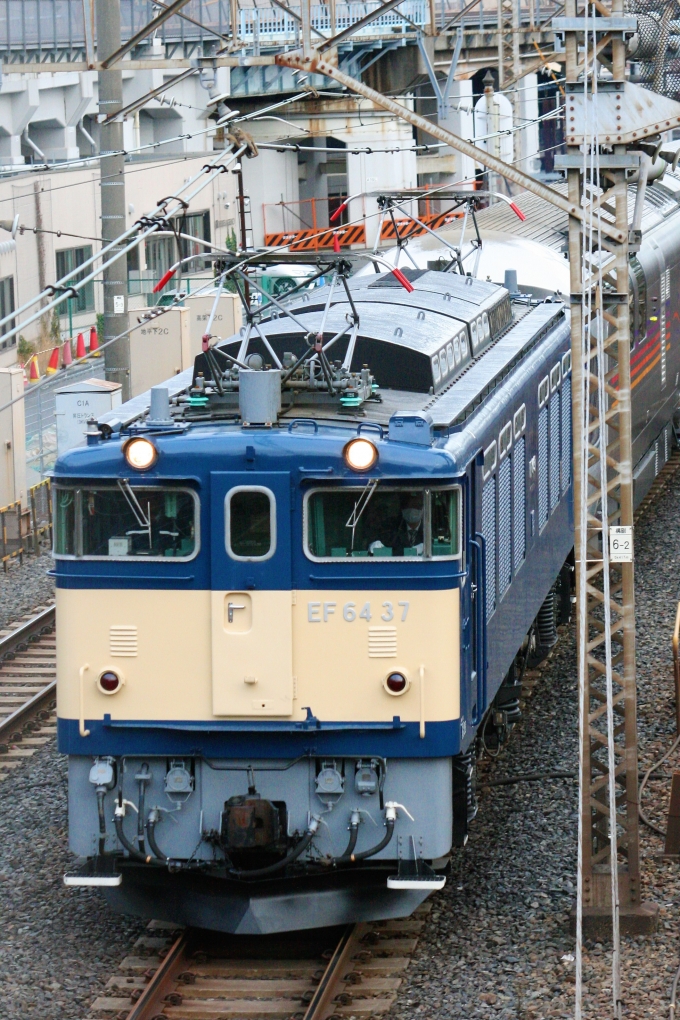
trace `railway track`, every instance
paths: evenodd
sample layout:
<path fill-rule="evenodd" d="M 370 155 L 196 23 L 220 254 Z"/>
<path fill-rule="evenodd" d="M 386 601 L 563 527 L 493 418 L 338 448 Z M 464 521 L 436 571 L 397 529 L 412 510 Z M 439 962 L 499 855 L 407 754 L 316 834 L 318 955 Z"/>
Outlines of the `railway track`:
<path fill-rule="evenodd" d="M 334 929 L 315 929 L 272 936 L 230 936 L 218 933 L 192 930 L 178 932 L 159 922 L 151 922 L 147 934 L 136 941 L 135 954 L 122 960 L 119 974 L 109 980 L 105 994 L 93 1001 L 88 1018 L 112 1017 L 116 1020 L 339 1020 L 348 1016 L 368 1020 L 385 1014 L 392 1006 L 431 907 L 426 902 L 408 919 L 362 923 Z"/>
<path fill-rule="evenodd" d="M 12 628 L 0 631 L 0 782 L 16 767 L 55 734 L 56 678 L 55 609 L 53 605 L 38 608 L 22 619 Z"/>

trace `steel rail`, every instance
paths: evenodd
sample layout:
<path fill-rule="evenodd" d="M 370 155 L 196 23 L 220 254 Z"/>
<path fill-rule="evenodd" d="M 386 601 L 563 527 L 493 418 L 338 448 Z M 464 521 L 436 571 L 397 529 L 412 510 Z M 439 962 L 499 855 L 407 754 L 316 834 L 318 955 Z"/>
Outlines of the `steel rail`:
<path fill-rule="evenodd" d="M 177 985 L 182 985 L 181 975 L 191 970 L 191 960 L 196 950 L 200 949 L 201 933 L 188 928 L 175 940 L 125 1020 L 153 1020 L 162 1015 L 163 1006 L 172 1004 L 172 996 L 178 993 Z M 304 1012 L 304 1020 L 324 1020 L 333 1011 L 331 1005 L 341 986 L 345 984 L 345 970 L 357 945 L 358 940 L 367 925 L 346 925 Z"/>
<path fill-rule="evenodd" d="M 42 636 L 54 628 L 55 616 L 55 606 L 50 606 L 25 621 L 14 630 L 0 639 L 0 663 L 11 662 L 15 652 L 37 635 Z M 38 714 L 54 697 L 56 690 L 56 680 L 51 680 L 45 686 L 7 716 L 0 720 L 0 745 L 6 745 L 8 736 L 24 725 L 26 721 Z"/>
<path fill-rule="evenodd" d="M 192 933 L 187 929 L 176 939 L 125 1020 L 151 1020 L 159 1015 L 163 1005 L 162 999 L 173 991 L 186 962 Z"/>
<path fill-rule="evenodd" d="M 349 963 L 353 949 L 355 949 L 359 925 L 348 925 L 345 929 L 307 1008 L 303 1020 L 324 1020 L 328 1015 L 328 1009 L 338 989 L 338 984 L 343 981 L 344 966 Z"/>
<path fill-rule="evenodd" d="M 15 629 L 0 639 L 0 662 L 8 657 L 17 646 L 28 640 L 36 633 L 44 633 L 55 624 L 55 608 L 53 604 L 22 623 Z"/>

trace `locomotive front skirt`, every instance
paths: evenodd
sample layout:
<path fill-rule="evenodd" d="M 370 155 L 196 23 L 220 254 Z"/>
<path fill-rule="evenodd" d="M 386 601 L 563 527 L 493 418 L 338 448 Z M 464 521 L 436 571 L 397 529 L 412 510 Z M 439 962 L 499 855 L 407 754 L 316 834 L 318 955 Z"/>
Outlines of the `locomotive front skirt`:
<path fill-rule="evenodd" d="M 546 650 L 540 615 L 570 603 L 565 567 L 573 545 L 570 328 L 563 304 L 447 272 L 407 271 L 410 294 L 389 273 L 338 281 L 289 299 L 285 315 L 263 314 L 251 334 L 234 337 L 208 350 L 194 368 L 90 427 L 87 445 L 59 459 L 54 478 L 59 748 L 69 756 L 70 846 L 81 862 L 65 879 L 71 885 L 99 884 L 117 909 L 234 932 L 267 932 L 405 915 L 444 882 L 451 845 L 464 843 L 474 813 L 473 748 L 480 736 L 499 740 L 519 716 L 517 664 Z M 670 405 L 657 413 L 658 436 L 673 416 Z"/>

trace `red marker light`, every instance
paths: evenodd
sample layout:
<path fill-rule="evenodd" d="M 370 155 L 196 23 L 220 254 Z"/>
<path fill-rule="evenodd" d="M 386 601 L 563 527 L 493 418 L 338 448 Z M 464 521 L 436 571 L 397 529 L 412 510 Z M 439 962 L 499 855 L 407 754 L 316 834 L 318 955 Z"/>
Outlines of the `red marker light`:
<path fill-rule="evenodd" d="M 402 674 L 398 672 L 393 672 L 386 677 L 385 684 L 388 691 L 393 694 L 403 694 L 407 688 L 408 684 L 406 677 Z"/>
<path fill-rule="evenodd" d="M 521 221 L 526 221 L 526 215 L 522 211 L 513 201 L 509 202 L 510 207 L 517 216 Z"/>
<path fill-rule="evenodd" d="M 116 692 L 119 688 L 121 684 L 119 676 L 114 671 L 104 671 L 99 678 L 99 686 L 103 693 L 111 694 Z"/>
<path fill-rule="evenodd" d="M 334 211 L 330 217 L 330 223 L 336 222 L 347 207 L 348 203 L 345 201 Z"/>
<path fill-rule="evenodd" d="M 394 267 L 391 271 L 394 276 L 405 290 L 409 293 L 414 292 L 414 287 L 400 269 Z"/>
<path fill-rule="evenodd" d="M 153 288 L 153 293 L 156 293 L 163 289 L 163 288 L 169 281 L 173 276 L 175 272 L 174 268 L 167 271 Z"/>

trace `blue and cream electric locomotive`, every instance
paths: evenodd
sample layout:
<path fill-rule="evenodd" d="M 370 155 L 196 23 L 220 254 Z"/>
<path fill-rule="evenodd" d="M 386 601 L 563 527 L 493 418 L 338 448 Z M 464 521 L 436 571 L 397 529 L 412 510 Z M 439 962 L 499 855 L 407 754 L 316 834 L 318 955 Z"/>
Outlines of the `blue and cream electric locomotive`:
<path fill-rule="evenodd" d="M 569 601 L 568 560 L 573 546 L 570 337 L 566 307 L 548 291 L 522 294 L 450 271 L 405 270 L 401 282 L 390 272 L 353 276 L 344 257 L 331 255 L 318 262 L 327 284 L 250 311 L 242 334 L 205 348 L 194 368 L 90 425 L 87 444 L 60 459 L 54 477 L 59 746 L 69 757 L 70 845 L 81 861 L 67 879 L 70 884 L 99 884 L 116 909 L 231 932 L 267 932 L 405 915 L 443 882 L 451 846 L 463 844 L 474 812 L 473 753 L 478 738 L 498 742 L 519 714 L 518 662 L 541 658 Z M 645 449 L 671 430 L 675 385 L 653 411 L 654 431 Z M 675 379 L 679 353 L 669 348 L 664 371 Z"/>

